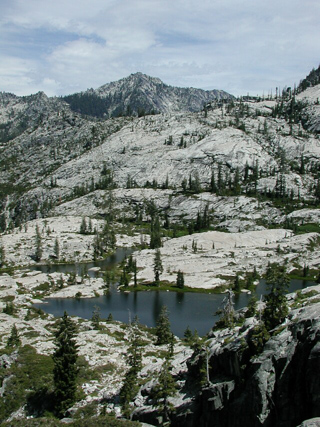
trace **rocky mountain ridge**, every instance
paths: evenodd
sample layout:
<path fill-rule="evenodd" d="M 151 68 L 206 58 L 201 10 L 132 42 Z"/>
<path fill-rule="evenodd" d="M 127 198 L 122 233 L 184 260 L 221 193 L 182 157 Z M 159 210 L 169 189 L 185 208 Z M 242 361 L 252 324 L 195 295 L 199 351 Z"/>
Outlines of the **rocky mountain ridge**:
<path fill-rule="evenodd" d="M 84 92 L 68 96 L 64 98 L 75 111 L 99 117 L 115 117 L 121 115 L 142 115 L 146 114 L 184 112 L 201 110 L 209 102 L 224 100 L 232 100 L 233 96 L 222 90 L 204 90 L 192 88 L 182 88 L 170 86 L 165 84 L 158 78 L 151 77 L 139 72 L 120 80 L 106 84 L 96 89 L 90 89 Z"/>
<path fill-rule="evenodd" d="M 139 118 L 125 117 L 100 121 L 89 120 L 71 111 L 67 104 L 57 100 L 46 99 L 43 94 L 28 103 L 12 98 L 9 104 L 3 101 L 1 111 L 2 128 L 8 128 L 8 135 L 14 134 L 18 121 L 9 119 L 9 115 L 24 109 L 32 111 L 32 121 L 37 124 L 29 127 L 15 137 L 3 138 L 1 149 L 2 214 L 0 220 L 2 230 L 6 229 L 12 220 L 16 223 L 48 214 L 53 207 L 59 205 L 59 213 L 64 202 L 69 203 L 70 199 L 81 201 L 80 197 L 101 189 L 106 197 L 116 187 L 125 188 L 151 187 L 158 190 L 159 196 L 163 187 L 173 190 L 171 200 L 179 200 L 182 191 L 192 201 L 191 195 L 206 190 L 223 197 L 245 194 L 282 197 L 290 197 L 303 207 L 302 199 L 312 204 L 316 201 L 318 192 L 317 175 L 319 168 L 319 149 L 317 125 L 320 115 L 319 108 L 314 97 L 319 88 L 315 86 L 298 95 L 296 105 L 303 101 L 302 111 L 311 119 L 303 122 L 310 130 L 304 129 L 299 118 L 289 119 L 278 117 L 276 110 L 283 100 L 264 100 L 252 102 L 239 101 L 213 108 L 205 112 L 147 116 Z M 35 107 L 40 101 L 48 104 L 47 110 Z M 292 101 L 287 100 L 288 108 Z M 52 107 L 56 102 L 59 108 Z M 143 199 L 138 204 L 141 208 Z"/>
<path fill-rule="evenodd" d="M 185 284 L 190 287 L 211 290 L 220 286 L 231 288 L 239 278 L 243 292 L 254 291 L 254 283 L 250 282 L 252 272 L 263 275 L 270 264 L 286 265 L 287 270 L 316 281 L 319 272 L 320 222 L 320 201 L 319 84 L 298 93 L 286 93 L 281 97 L 265 99 L 241 99 L 212 104 L 202 111 L 121 117 L 98 120 L 76 113 L 61 99 L 51 99 L 40 93 L 31 97 L 20 98 L 9 94 L 0 94 L 1 160 L 0 167 L 0 267 L 8 269 L 0 277 L 1 320 L 0 344 L 5 353 L 10 328 L 16 323 L 24 345 L 30 345 L 44 356 L 52 353 L 53 318 L 33 309 L 32 304 L 44 296 L 87 297 L 103 294 L 106 290 L 105 280 L 17 270 L 19 266 L 41 263 L 78 262 L 100 258 L 117 247 L 136 247 L 133 256 L 138 270 L 136 276 L 139 284 L 153 284 L 156 248 L 149 243 L 157 221 L 161 244 L 159 249 L 163 265 L 161 280 L 174 286 L 179 269 L 185 274 Z M 257 315 L 234 328 L 211 332 L 196 355 L 178 339 L 172 361 L 172 374 L 178 385 L 178 393 L 170 400 L 176 411 L 172 416 L 172 425 L 187 426 L 216 424 L 222 427 L 247 425 L 288 427 L 319 415 L 319 286 L 289 297 L 291 307 L 289 316 L 272 335 L 259 354 L 250 354 L 250 338 L 259 322 Z M 90 322 L 78 319 L 80 353 L 89 365 L 102 373 L 97 380 L 89 379 L 81 385 L 85 397 L 71 409 L 70 415 L 92 403 L 97 414 L 103 411 L 121 413 L 117 400 L 126 371 L 125 362 L 129 333 L 125 325 L 104 322 L 102 331 L 94 331 Z M 140 375 L 141 387 L 133 402 L 136 418 L 160 424 L 159 411 L 152 406 L 152 390 L 162 366 L 162 356 L 152 336 L 144 333 L 146 353 Z M 199 385 L 193 375 L 203 368 L 206 354 L 210 370 L 208 383 Z M 2 366 L 7 376 L 0 389 L 3 397 L 11 380 L 6 366 Z M 26 414 L 23 404 L 12 417 L 24 418 Z M 126 292 L 130 292 L 133 278 L 129 277 Z M 91 225 L 83 228 L 83 221 Z"/>

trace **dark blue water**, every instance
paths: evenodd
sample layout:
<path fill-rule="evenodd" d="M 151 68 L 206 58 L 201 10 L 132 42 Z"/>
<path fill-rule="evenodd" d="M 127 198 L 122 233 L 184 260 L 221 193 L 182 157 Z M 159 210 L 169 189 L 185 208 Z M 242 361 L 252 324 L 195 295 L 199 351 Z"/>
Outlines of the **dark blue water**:
<path fill-rule="evenodd" d="M 173 333 L 178 336 L 182 337 L 188 325 L 192 331 L 197 330 L 200 336 L 204 335 L 211 329 L 218 317 L 215 313 L 221 307 L 225 294 L 182 293 L 159 291 L 147 291 L 123 293 L 113 288 L 108 294 L 100 297 L 87 299 L 47 299 L 45 304 L 36 304 L 43 310 L 56 316 L 62 316 L 65 310 L 70 315 L 81 316 L 79 317 L 90 319 L 96 305 L 100 308 L 100 313 L 102 318 L 107 318 L 110 313 L 112 313 L 113 319 L 128 323 L 129 319 L 133 319 L 137 315 L 141 323 L 151 327 L 155 326 L 158 316 L 163 305 L 168 307 L 171 326 Z M 235 305 L 235 309 L 239 309 L 247 305 L 251 295 L 241 294 L 234 297 Z M 299 280 L 292 280 L 290 285 L 289 292 L 291 292 L 311 285 L 315 283 Z M 266 292 L 265 280 L 261 280 L 257 288 L 255 293 L 258 298 Z"/>
<path fill-rule="evenodd" d="M 99 275 L 99 272 L 95 271 L 90 271 L 91 268 L 96 267 L 100 267 L 101 270 L 109 269 L 113 267 L 117 264 L 121 262 L 124 258 L 129 256 L 134 250 L 130 248 L 118 248 L 115 253 L 102 260 L 95 261 L 83 263 L 73 263 L 55 264 L 37 265 L 28 267 L 28 269 L 40 271 L 47 274 L 53 273 L 55 272 L 67 274 L 68 273 L 75 273 L 80 276 L 85 269 L 88 273 L 90 277 L 95 277 Z"/>

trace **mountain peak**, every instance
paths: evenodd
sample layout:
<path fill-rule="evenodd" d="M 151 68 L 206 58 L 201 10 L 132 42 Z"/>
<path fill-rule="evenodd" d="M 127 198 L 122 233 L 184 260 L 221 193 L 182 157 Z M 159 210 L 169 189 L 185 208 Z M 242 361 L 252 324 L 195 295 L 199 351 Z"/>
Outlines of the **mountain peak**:
<path fill-rule="evenodd" d="M 75 111 L 86 114 L 100 117 L 105 116 L 132 115 L 149 114 L 150 112 L 159 113 L 187 112 L 198 111 L 202 109 L 204 105 L 210 102 L 223 99 L 231 99 L 234 97 L 223 90 L 212 90 L 208 91 L 200 89 L 190 88 L 185 88 L 170 86 L 164 83 L 158 78 L 149 76 L 141 72 L 136 72 L 122 79 L 103 85 L 96 90 L 92 89 L 80 94 L 71 95 L 64 98 Z M 91 108 L 94 103 L 94 110 Z M 98 112 L 96 106 L 99 105 Z"/>

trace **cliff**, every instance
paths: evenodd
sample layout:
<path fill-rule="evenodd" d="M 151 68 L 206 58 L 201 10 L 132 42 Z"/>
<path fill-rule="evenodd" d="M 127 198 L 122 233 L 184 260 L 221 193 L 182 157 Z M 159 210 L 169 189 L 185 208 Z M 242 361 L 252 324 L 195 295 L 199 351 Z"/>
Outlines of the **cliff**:
<path fill-rule="evenodd" d="M 268 427 L 288 427 L 297 426 L 305 420 L 320 416 L 320 300 L 319 296 L 320 285 L 289 296 L 291 310 L 285 322 L 270 332 L 271 338 L 261 347 L 262 337 L 259 333 L 259 321 L 255 318 L 247 318 L 243 324 L 232 329 L 225 329 L 213 331 L 209 334 L 209 338 L 201 351 L 195 352 L 188 362 L 188 369 L 185 375 L 185 380 L 177 395 L 169 401 L 176 409 L 171 415 L 171 426 L 198 427 L 206 426 L 225 427 L 261 426 Z M 156 425 L 159 419 L 150 407 L 136 409 L 136 417 Z M 199 384 L 200 376 L 208 356 L 209 380 Z M 302 425 L 314 425 L 308 422 Z"/>

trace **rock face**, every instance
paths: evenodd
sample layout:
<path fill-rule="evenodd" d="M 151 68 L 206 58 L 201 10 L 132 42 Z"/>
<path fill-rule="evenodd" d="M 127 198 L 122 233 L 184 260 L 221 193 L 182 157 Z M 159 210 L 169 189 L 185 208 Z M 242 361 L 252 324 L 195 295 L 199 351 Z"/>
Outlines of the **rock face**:
<path fill-rule="evenodd" d="M 254 426 L 275 426 L 284 427 L 296 425 L 305 419 L 319 414 L 320 402 L 320 376 L 319 317 L 320 303 L 303 310 L 297 323 L 293 323 L 287 326 L 282 332 L 270 339 L 261 355 L 248 361 L 244 352 L 234 343 L 222 349 L 214 349 L 211 354 L 210 362 L 211 370 L 210 377 L 212 384 L 203 390 L 198 399 L 198 408 L 196 415 L 201 425 L 229 426 L 238 427 L 246 425 Z"/>
<path fill-rule="evenodd" d="M 230 224 L 228 218 L 231 204 L 235 200 L 229 195 L 240 195 L 254 205 L 253 212 L 261 209 L 256 197 L 273 195 L 280 200 L 285 196 L 298 200 L 313 202 L 317 196 L 317 171 L 320 152 L 317 131 L 312 126 L 320 117 L 318 98 L 319 84 L 297 95 L 297 104 L 301 110 L 299 117 L 293 122 L 285 118 L 291 101 L 276 100 L 236 101 L 224 104 L 215 103 L 205 112 L 189 112 L 198 109 L 195 105 L 185 113 L 183 105 L 188 103 L 182 89 L 165 87 L 160 81 L 139 74 L 103 87 L 93 93 L 103 99 L 119 93 L 124 100 L 137 86 L 142 99 L 157 101 L 154 86 L 175 94 L 176 103 L 167 99 L 163 103 L 170 112 L 142 117 L 125 117 L 97 120 L 74 112 L 62 99 L 48 98 L 43 92 L 26 98 L 4 93 L 0 93 L 0 182 L 0 230 L 5 231 L 28 220 L 53 215 L 53 209 L 61 215 L 73 205 L 73 211 L 78 216 L 89 214 L 82 197 L 92 198 L 94 214 L 107 215 L 111 204 L 110 190 L 115 190 L 113 208 L 123 213 L 122 206 L 131 203 L 131 208 L 140 207 L 149 196 L 162 201 L 159 205 L 180 222 L 188 215 L 188 205 L 195 206 L 194 200 L 206 189 L 213 195 L 207 199 L 217 213 L 217 223 L 231 231 L 239 229 L 239 223 Z M 251 229 L 257 225 L 268 226 L 270 221 L 278 222 L 275 207 L 273 212 L 248 223 L 242 218 L 242 228 Z M 202 103 L 208 100 L 200 91 L 189 99 Z M 142 187 L 156 190 L 156 197 L 143 191 Z M 202 211 L 206 201 L 202 196 Z M 198 214 L 193 207 L 193 219 Z M 303 131 L 302 124 L 310 131 Z M 281 108 L 284 113 L 275 113 Z"/>
<path fill-rule="evenodd" d="M 154 78 L 138 72 L 118 81 L 106 84 L 95 90 L 91 89 L 86 92 L 65 97 L 66 101 L 79 112 L 87 112 L 96 115 L 116 116 L 120 114 L 124 114 L 135 115 L 153 112 L 160 113 L 171 113 L 176 112 L 199 111 L 209 102 L 220 100 L 232 100 L 233 96 L 222 90 L 212 90 L 208 91 L 192 88 L 182 88 L 169 86 L 165 84 L 158 78 Z M 97 104 L 101 99 L 101 111 L 87 110 L 85 103 L 89 100 L 94 100 Z"/>
<path fill-rule="evenodd" d="M 270 339 L 266 343 L 260 354 L 254 355 L 250 349 L 250 340 L 252 332 L 258 321 L 251 318 L 246 320 L 242 327 L 211 332 L 207 342 L 209 374 L 210 382 L 196 390 L 194 379 L 204 361 L 205 353 L 193 355 L 188 362 L 189 369 L 185 388 L 179 390 L 180 396 L 172 398 L 171 402 L 175 407 L 175 411 L 172 415 L 172 426 L 199 427 L 211 426 L 222 427 L 241 427 L 245 426 L 284 427 L 297 426 L 305 420 L 320 416 L 320 305 L 319 298 L 320 286 L 312 288 L 305 289 L 299 297 L 293 295 L 295 305 L 300 308 L 293 308 L 286 323 L 280 326 Z M 136 411 L 137 418 L 151 422 L 156 415 L 147 406 Z M 300 425 L 318 425 L 311 420 Z M 186 397 L 181 399 L 181 393 Z M 299 298 L 305 302 L 300 303 Z"/>

